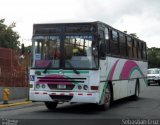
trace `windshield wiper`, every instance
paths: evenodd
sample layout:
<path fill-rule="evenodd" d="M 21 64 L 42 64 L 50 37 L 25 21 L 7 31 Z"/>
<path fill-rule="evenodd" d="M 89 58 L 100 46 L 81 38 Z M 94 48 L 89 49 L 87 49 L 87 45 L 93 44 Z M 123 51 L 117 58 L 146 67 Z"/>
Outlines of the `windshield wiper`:
<path fill-rule="evenodd" d="M 50 61 L 43 72 L 44 73 L 46 73 L 49 68 L 51 67 L 52 63 L 52 61 Z"/>
<path fill-rule="evenodd" d="M 74 66 L 68 61 L 65 62 L 73 69 L 73 70 L 76 74 L 80 74 L 80 72 L 76 70 Z M 52 63 L 52 61 L 50 61 L 43 72 L 44 73 L 46 73 L 49 68 L 51 67 Z"/>
<path fill-rule="evenodd" d="M 74 66 L 68 61 L 66 59 L 66 62 L 73 70 L 76 74 L 80 74 L 80 72 L 76 70 Z"/>

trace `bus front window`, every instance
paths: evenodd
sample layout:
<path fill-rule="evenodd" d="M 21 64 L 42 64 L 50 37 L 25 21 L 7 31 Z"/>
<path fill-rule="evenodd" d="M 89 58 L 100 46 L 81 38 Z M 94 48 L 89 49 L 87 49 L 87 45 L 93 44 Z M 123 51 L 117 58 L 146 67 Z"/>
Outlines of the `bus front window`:
<path fill-rule="evenodd" d="M 49 63 L 53 64 L 49 67 L 52 68 L 59 68 L 60 56 L 61 56 L 60 53 L 60 38 L 57 36 L 35 36 L 37 37 L 33 37 L 35 49 L 34 53 L 35 57 L 35 62 L 34 67 L 37 68 L 45 68 Z"/>
<path fill-rule="evenodd" d="M 96 69 L 98 66 L 98 53 L 96 44 L 93 40 L 93 37 L 91 36 L 65 36 L 64 45 L 64 50 L 65 68 L 86 69 Z"/>

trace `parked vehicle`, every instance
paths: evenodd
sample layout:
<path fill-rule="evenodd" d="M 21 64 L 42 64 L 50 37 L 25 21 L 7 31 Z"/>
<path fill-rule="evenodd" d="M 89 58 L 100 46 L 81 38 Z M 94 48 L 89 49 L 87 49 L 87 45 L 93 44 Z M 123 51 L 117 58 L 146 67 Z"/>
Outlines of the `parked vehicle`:
<path fill-rule="evenodd" d="M 157 82 L 159 86 L 160 84 L 160 68 L 150 68 L 152 69 L 148 69 L 147 79 L 148 81 L 148 86 L 150 86 L 152 84 L 157 84 Z"/>

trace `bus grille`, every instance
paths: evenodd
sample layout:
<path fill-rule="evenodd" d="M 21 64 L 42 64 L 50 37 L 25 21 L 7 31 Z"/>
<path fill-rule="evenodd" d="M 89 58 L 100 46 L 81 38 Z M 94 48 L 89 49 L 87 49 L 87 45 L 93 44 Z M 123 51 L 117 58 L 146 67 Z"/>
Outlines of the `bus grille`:
<path fill-rule="evenodd" d="M 35 83 L 42 84 L 47 84 L 49 88 L 49 89 L 54 90 L 73 90 L 75 86 L 75 84 L 82 83 L 82 84 L 86 82 L 84 81 L 88 78 L 68 78 L 70 77 L 65 78 L 64 76 L 56 75 L 51 75 L 53 76 L 38 77 L 37 78 L 37 82 Z M 63 88 L 58 88 L 58 85 L 64 85 L 67 87 Z"/>

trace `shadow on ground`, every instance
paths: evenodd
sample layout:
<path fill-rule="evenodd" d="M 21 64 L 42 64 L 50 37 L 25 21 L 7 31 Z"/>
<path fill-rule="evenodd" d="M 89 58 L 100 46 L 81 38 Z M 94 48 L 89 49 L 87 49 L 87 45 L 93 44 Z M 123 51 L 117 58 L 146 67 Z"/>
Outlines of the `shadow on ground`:
<path fill-rule="evenodd" d="M 95 114 L 103 112 L 98 106 L 99 105 L 93 104 L 83 104 L 78 103 L 74 104 L 70 104 L 63 106 L 61 105 L 56 108 L 57 109 L 51 110 L 49 110 L 47 109 L 39 112 L 44 112 L 49 113 L 47 112 L 53 113 L 51 112 L 58 113 L 62 113 L 77 114 Z M 130 98 L 123 98 L 125 99 L 121 99 L 113 102 L 109 110 L 109 111 L 114 109 L 115 108 L 122 107 L 120 106 L 126 105 L 130 103 L 136 102 L 134 101 Z M 146 98 L 140 98 L 136 101 L 144 100 Z"/>

